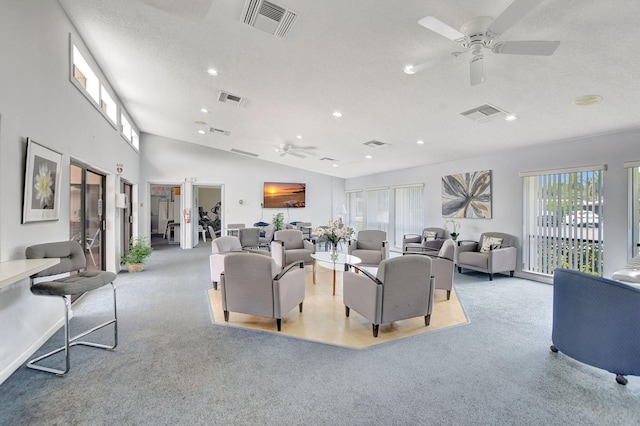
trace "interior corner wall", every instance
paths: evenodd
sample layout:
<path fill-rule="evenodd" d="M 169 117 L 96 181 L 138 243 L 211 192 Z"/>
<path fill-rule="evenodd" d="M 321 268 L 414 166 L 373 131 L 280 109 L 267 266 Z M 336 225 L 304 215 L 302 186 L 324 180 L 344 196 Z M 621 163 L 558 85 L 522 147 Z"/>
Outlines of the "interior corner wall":
<path fill-rule="evenodd" d="M 274 214 L 283 212 L 286 221 L 310 221 L 314 226 L 322 224 L 333 218 L 332 199 L 344 200 L 344 179 L 308 171 L 302 168 L 290 167 L 258 159 L 155 135 L 142 133 L 140 137 L 141 149 L 141 180 L 148 182 L 184 182 L 187 178 L 195 186 L 222 186 L 222 224 L 223 236 L 226 223 L 245 223 L 248 227 L 259 221 L 271 222 Z M 291 182 L 299 182 L 306 183 L 306 206 L 302 208 L 276 209 L 262 208 L 263 196 L 263 185 L 264 181 Z M 150 229 L 149 212 L 141 212 L 139 218 L 147 222 L 141 225 L 147 234 Z M 301 160 L 301 167 L 312 159 Z"/>
<path fill-rule="evenodd" d="M 69 80 L 69 33 L 80 39 L 57 1 L 25 0 L 11 0 L 2 2 L 0 22 L 0 113 L 3 122 L 0 131 L 0 171 L 2 182 L 0 188 L 0 261 L 24 258 L 26 247 L 38 243 L 69 239 L 69 170 L 70 158 L 76 158 L 107 173 L 115 173 L 116 164 L 120 163 L 126 165 L 122 177 L 135 184 L 139 178 L 139 162 L 138 155 L 103 116 Z M 63 315 L 63 302 L 59 299 L 32 295 L 29 289 L 30 280 L 26 279 L 0 289 L 0 383 L 4 380 L 28 358 L 60 326 Z M 27 137 L 63 154 L 61 179 L 59 220 L 22 224 L 22 211 Z M 107 218 L 107 232 L 114 232 L 114 221 Z"/>
<path fill-rule="evenodd" d="M 461 219 L 461 239 L 477 239 L 483 231 L 499 231 L 517 236 L 521 244 L 523 229 L 523 184 L 518 172 L 559 169 L 573 167 L 606 164 L 608 168 L 603 178 L 606 213 L 604 220 L 604 275 L 609 276 L 627 263 L 627 238 L 628 232 L 627 211 L 628 207 L 627 172 L 622 166 L 625 161 L 640 159 L 640 128 L 564 141 L 560 141 L 477 157 L 355 178 L 345 180 L 347 190 L 392 186 L 420 182 L 425 182 L 425 226 L 443 226 L 444 220 L 441 210 L 441 177 L 451 174 L 484 170 L 492 170 L 492 208 L 493 214 L 491 219 Z M 522 269 L 519 255 L 518 271 Z"/>

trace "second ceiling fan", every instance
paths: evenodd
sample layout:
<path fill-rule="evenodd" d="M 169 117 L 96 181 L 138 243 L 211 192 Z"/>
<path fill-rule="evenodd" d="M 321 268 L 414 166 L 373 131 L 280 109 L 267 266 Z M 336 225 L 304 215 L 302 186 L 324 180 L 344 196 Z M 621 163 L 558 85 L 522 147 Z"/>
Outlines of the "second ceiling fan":
<path fill-rule="evenodd" d="M 483 17 L 476 18 L 464 24 L 459 31 L 432 16 L 427 16 L 419 21 L 418 23 L 430 30 L 458 43 L 471 53 L 470 63 L 470 80 L 472 86 L 484 82 L 484 50 L 488 49 L 497 54 L 529 55 L 548 56 L 552 55 L 559 45 L 560 41 L 494 41 L 541 2 L 543 0 L 515 0 L 497 18 Z M 412 65 L 405 67 L 405 73 L 412 74 L 433 65 L 439 61 L 430 61 L 419 65 Z M 452 54 L 457 57 L 464 52 L 456 52 Z"/>

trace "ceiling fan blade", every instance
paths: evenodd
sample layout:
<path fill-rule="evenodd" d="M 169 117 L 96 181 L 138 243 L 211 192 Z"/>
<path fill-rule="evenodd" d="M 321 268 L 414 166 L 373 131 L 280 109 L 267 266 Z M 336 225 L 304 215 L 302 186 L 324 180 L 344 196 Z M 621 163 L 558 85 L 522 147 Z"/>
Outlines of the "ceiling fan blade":
<path fill-rule="evenodd" d="M 427 16 L 417 22 L 426 28 L 439 34 L 451 40 L 458 42 L 462 42 L 466 37 L 464 34 L 439 20 L 431 16 Z"/>
<path fill-rule="evenodd" d="M 559 45 L 560 41 L 506 41 L 496 43 L 492 48 L 493 53 L 500 54 L 529 55 L 549 56 L 553 54 Z"/>
<path fill-rule="evenodd" d="M 486 33 L 488 38 L 491 39 L 498 37 L 506 31 L 527 14 L 543 0 L 514 0 L 499 16 L 495 18 L 488 28 Z"/>
<path fill-rule="evenodd" d="M 475 56 L 470 59 L 470 82 L 472 86 L 484 82 L 483 56 Z"/>

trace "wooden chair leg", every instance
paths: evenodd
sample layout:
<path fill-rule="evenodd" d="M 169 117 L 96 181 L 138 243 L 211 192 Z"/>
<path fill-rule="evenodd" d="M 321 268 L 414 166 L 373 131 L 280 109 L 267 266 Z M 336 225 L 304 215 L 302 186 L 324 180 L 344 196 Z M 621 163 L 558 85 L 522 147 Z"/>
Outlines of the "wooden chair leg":
<path fill-rule="evenodd" d="M 280 331 L 281 331 L 281 319 L 279 318 L 276 319 L 277 325 L 277 330 Z"/>
<path fill-rule="evenodd" d="M 229 320 L 229 311 L 224 311 L 224 318 L 225 322 L 228 322 Z"/>
<path fill-rule="evenodd" d="M 345 311 L 346 317 L 349 317 L 350 312 L 350 308 L 347 306 L 345 306 Z"/>
<path fill-rule="evenodd" d="M 425 316 L 425 326 L 429 326 L 430 324 L 430 314 Z"/>
<path fill-rule="evenodd" d="M 299 312 L 302 313 L 303 311 L 303 303 L 302 301 L 299 305 Z"/>
<path fill-rule="evenodd" d="M 378 337 L 379 325 L 380 324 L 372 324 L 373 337 L 376 338 Z"/>
<path fill-rule="evenodd" d="M 447 290 L 447 300 L 450 300 L 451 292 L 451 290 Z"/>

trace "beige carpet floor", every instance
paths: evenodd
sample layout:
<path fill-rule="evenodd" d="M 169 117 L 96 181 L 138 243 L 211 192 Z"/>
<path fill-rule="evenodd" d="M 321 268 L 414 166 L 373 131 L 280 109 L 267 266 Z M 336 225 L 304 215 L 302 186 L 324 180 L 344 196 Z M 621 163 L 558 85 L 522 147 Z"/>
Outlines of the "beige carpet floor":
<path fill-rule="evenodd" d="M 468 323 L 466 315 L 457 297 L 456 292 L 452 291 L 450 300 L 446 300 L 446 290 L 436 290 L 434 297 L 434 306 L 429 327 L 425 326 L 423 317 L 414 318 L 381 325 L 378 337 L 373 338 L 371 323 L 352 309 L 349 317 L 345 317 L 345 309 L 342 298 L 342 273 L 337 273 L 336 288 L 336 295 L 332 296 L 332 271 L 321 267 L 316 268 L 316 284 L 313 284 L 312 267 L 306 266 L 306 293 L 302 314 L 295 307 L 282 320 L 282 331 L 278 333 L 275 319 L 266 318 L 231 312 L 229 316 L 229 322 L 224 321 L 221 299 L 221 292 L 212 288 L 208 291 L 213 321 L 217 325 L 243 328 L 272 333 L 334 345 L 355 348 L 362 348 L 453 326 Z"/>

